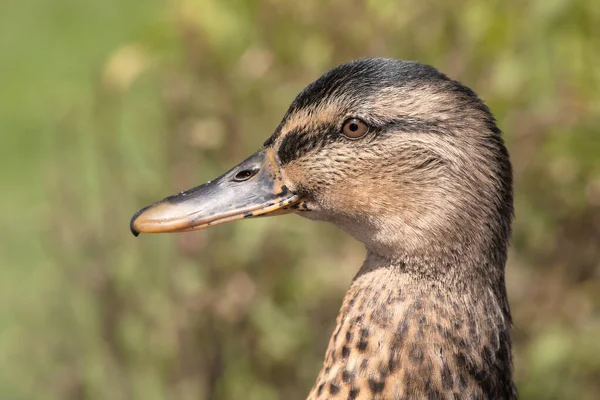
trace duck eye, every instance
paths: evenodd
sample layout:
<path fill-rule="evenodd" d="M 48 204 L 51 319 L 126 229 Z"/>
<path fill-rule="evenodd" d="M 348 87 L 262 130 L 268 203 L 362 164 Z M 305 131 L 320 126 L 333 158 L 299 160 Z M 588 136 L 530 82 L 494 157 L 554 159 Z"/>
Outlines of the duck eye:
<path fill-rule="evenodd" d="M 363 136 L 368 132 L 369 128 L 364 122 L 359 119 L 354 118 L 348 120 L 344 123 L 342 131 L 344 135 L 350 138 L 359 138 Z"/>

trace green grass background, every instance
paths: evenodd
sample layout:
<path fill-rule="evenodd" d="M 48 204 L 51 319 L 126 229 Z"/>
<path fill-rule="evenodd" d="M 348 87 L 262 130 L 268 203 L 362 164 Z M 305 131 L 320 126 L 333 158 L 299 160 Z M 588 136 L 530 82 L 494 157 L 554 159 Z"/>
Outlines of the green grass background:
<path fill-rule="evenodd" d="M 332 227 L 291 216 L 242 222 L 195 233 L 134 238 L 128 232 L 128 220 L 138 207 L 216 176 L 260 146 L 278 124 L 289 103 L 304 86 L 332 66 L 356 57 L 381 56 L 418 60 L 433 65 L 476 90 L 490 105 L 505 133 L 515 169 L 517 215 L 507 271 L 508 288 L 514 319 L 516 379 L 523 399 L 596 399 L 600 390 L 600 4 L 593 0 L 455 0 L 411 1 L 155 0 L 3 0 L 0 4 L 0 356 L 0 399 L 301 399 L 313 384 L 343 294 L 365 253 L 361 246 Z"/>

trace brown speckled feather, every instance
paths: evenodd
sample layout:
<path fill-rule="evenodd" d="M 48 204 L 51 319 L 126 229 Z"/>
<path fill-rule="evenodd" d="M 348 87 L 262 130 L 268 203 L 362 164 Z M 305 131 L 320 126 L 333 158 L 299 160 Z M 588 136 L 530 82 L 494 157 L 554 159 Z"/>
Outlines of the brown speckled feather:
<path fill-rule="evenodd" d="M 367 260 L 352 285 L 345 298 L 337 320 L 337 324 L 328 346 L 323 367 L 308 399 L 458 399 L 515 398 L 511 380 L 509 330 L 509 322 L 505 320 L 501 306 L 493 301 L 493 295 L 486 293 L 449 292 L 434 282 L 427 285 L 413 281 L 410 276 L 402 272 L 402 266 L 387 265 Z"/>
<path fill-rule="evenodd" d="M 367 60 L 347 64 L 329 72 L 300 94 L 270 141 L 280 152 L 286 184 L 307 197 L 308 218 L 332 222 L 364 243 L 370 253 L 346 295 L 326 352 L 324 364 L 308 399 L 512 399 L 518 397 L 512 379 L 510 330 L 511 322 L 504 280 L 504 267 L 512 213 L 512 173 L 506 149 L 489 110 L 472 91 L 429 67 L 386 60 Z M 350 143 L 323 128 L 323 124 L 345 115 L 361 115 L 370 125 L 384 127 L 367 140 Z"/>

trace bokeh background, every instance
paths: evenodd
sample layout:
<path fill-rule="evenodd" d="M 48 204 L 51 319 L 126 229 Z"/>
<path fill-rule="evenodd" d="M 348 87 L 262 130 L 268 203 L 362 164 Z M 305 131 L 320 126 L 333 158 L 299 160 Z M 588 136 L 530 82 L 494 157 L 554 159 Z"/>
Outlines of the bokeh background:
<path fill-rule="evenodd" d="M 417 60 L 431 64 L 476 90 L 489 104 L 506 136 L 516 175 L 516 219 L 507 272 L 508 288 L 514 319 L 516 381 L 523 399 L 598 399 L 600 389 L 600 2 L 593 0 L 448 0 L 428 1 L 138 0 L 1 0 L 0 15 L 0 399 L 303 399 L 314 382 L 343 295 L 364 256 L 363 247 L 333 227 L 293 216 L 247 221 L 195 233 L 133 237 L 128 229 L 129 218 L 139 207 L 217 176 L 255 150 L 270 135 L 297 92 L 332 66 L 357 57 L 382 56 Z"/>

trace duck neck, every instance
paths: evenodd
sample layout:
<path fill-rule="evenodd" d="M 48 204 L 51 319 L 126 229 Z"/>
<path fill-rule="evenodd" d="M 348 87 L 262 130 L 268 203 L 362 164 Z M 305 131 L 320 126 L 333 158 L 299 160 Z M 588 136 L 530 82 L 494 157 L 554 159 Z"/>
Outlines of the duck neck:
<path fill-rule="evenodd" d="M 323 367 L 309 398 L 334 397 L 338 393 L 345 398 L 358 398 L 359 394 L 387 398 L 452 398 L 453 394 L 470 393 L 472 398 L 516 398 L 516 393 L 512 380 L 510 329 L 510 318 L 504 283 L 504 257 L 495 257 L 503 265 L 490 265 L 491 259 L 480 269 L 494 272 L 478 279 L 462 271 L 469 271 L 465 266 L 445 266 L 445 274 L 427 273 L 424 260 L 389 259 L 370 252 L 347 293 L 337 319 L 337 325 L 330 340 Z"/>

